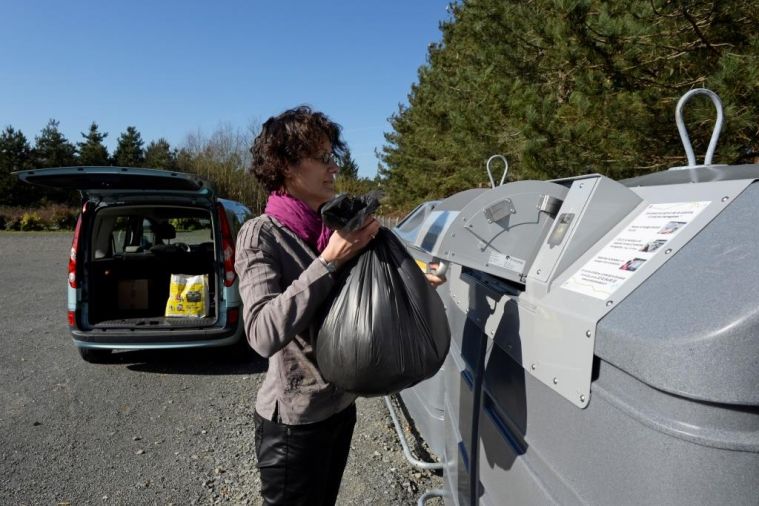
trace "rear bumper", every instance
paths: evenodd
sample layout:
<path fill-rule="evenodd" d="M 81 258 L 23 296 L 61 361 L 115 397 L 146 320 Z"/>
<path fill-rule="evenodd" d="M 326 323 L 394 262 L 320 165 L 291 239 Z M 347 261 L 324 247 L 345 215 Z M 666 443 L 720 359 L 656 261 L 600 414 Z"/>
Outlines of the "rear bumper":
<path fill-rule="evenodd" d="M 88 331 L 76 329 L 71 330 L 72 337 L 75 345 L 80 348 L 111 349 L 158 349 L 215 347 L 231 345 L 244 338 L 241 322 L 239 320 L 233 328 L 212 328 L 192 330 L 188 329 L 164 330 L 147 330 L 99 329 Z"/>

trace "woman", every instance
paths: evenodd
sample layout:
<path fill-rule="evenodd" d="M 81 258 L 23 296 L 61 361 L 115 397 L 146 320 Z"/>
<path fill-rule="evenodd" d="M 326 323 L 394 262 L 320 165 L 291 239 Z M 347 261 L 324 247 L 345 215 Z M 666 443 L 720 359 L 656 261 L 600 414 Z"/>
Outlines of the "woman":
<path fill-rule="evenodd" d="M 335 195 L 336 155 L 344 151 L 345 145 L 340 136 L 340 127 L 323 114 L 302 106 L 268 119 L 253 144 L 252 172 L 269 194 L 265 214 L 247 222 L 238 235 L 235 267 L 240 279 L 240 291 L 244 305 L 244 322 L 248 342 L 256 352 L 269 359 L 269 367 L 257 397 L 255 420 L 255 449 L 262 482 L 261 491 L 265 504 L 286 504 L 331 505 L 336 501 L 356 419 L 355 397 L 326 382 L 319 371 L 312 346 L 318 331 L 314 322 L 317 310 L 327 297 L 334 284 L 333 274 L 348 260 L 364 249 L 378 231 L 379 223 L 370 217 L 361 229 L 352 233 L 332 232 L 323 225 L 317 209 Z"/>

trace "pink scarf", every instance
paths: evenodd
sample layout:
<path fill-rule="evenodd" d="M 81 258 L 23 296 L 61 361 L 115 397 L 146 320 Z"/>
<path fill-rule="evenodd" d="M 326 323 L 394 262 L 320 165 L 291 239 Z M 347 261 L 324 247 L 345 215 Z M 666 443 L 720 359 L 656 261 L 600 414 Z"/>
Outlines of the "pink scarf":
<path fill-rule="evenodd" d="M 323 251 L 328 242 L 332 232 L 323 222 L 320 215 L 302 201 L 286 193 L 271 192 L 269 196 L 264 213 L 275 218 L 319 253 Z"/>

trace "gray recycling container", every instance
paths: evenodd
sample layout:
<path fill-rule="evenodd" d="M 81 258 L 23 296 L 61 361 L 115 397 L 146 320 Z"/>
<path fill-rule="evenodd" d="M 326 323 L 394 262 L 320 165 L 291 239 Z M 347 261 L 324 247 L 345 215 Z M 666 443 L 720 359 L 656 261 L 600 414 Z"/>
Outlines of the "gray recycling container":
<path fill-rule="evenodd" d="M 401 394 L 421 434 L 445 463 L 446 504 L 742 504 L 759 505 L 759 270 L 752 264 L 759 247 L 759 165 L 727 167 L 709 166 L 664 172 L 617 183 L 598 174 L 547 182 L 519 182 L 454 196 L 431 205 L 399 234 L 422 265 L 438 259 L 446 264 L 448 281 L 440 290 L 452 332 L 451 350 L 442 371 L 435 377 Z"/>

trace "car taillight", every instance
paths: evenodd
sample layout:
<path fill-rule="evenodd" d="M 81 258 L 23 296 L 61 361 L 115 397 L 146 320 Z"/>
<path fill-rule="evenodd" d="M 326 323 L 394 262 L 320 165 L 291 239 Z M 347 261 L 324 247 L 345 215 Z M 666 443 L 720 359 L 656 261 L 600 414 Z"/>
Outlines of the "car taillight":
<path fill-rule="evenodd" d="M 87 205 L 83 206 L 82 212 L 79 216 L 76 225 L 73 238 L 68 265 L 68 281 L 71 288 L 78 288 L 78 284 L 76 276 L 77 256 L 77 250 L 79 242 L 79 236 L 82 220 L 82 215 L 85 211 Z"/>
<path fill-rule="evenodd" d="M 236 278 L 236 274 L 234 270 L 235 254 L 235 246 L 232 240 L 232 236 L 230 227 L 224 207 L 218 203 L 217 208 L 221 231 L 221 237 L 224 271 L 224 286 L 229 287 L 233 284 Z"/>
<path fill-rule="evenodd" d="M 239 309 L 237 308 L 230 308 L 227 312 L 227 324 L 230 325 L 235 325 L 237 322 L 239 318 Z"/>
<path fill-rule="evenodd" d="M 76 326 L 76 316 L 74 311 L 68 311 L 68 321 L 69 327 L 73 327 L 72 328 Z"/>

